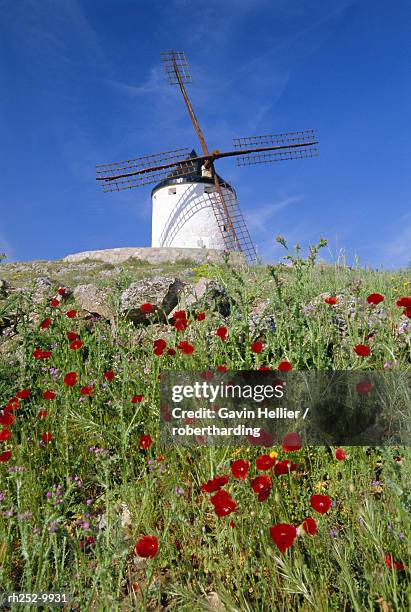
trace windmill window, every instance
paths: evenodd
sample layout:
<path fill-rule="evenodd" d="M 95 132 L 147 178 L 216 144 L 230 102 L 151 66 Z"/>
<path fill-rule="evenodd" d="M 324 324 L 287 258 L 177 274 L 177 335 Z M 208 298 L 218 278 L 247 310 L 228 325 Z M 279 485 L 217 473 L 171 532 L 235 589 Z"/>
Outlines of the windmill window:
<path fill-rule="evenodd" d="M 173 187 L 168 189 L 168 194 L 171 195 L 175 195 L 176 193 L 176 187 Z"/>

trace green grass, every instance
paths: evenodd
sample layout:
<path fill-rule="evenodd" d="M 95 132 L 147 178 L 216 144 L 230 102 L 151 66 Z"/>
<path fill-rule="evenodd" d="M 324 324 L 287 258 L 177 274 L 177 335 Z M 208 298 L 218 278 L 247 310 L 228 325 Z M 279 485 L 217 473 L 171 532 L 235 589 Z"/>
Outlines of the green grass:
<path fill-rule="evenodd" d="M 391 274 L 341 266 L 315 266 L 315 258 L 297 259 L 292 253 L 293 265 L 234 269 L 220 265 L 203 266 L 197 273 L 215 278 L 226 286 L 233 304 L 229 321 L 207 309 L 205 322 L 190 318 L 188 329 L 180 333 L 172 328 L 170 347 L 187 338 L 195 347 L 193 355 L 153 355 L 153 341 L 159 337 L 156 326 L 146 326 L 143 339 L 138 341 L 132 324 L 118 317 L 115 334 L 107 323 L 96 321 L 92 327 L 79 318 L 68 319 L 64 313 L 72 307 L 69 300 L 52 310 L 48 300 L 33 308 L 29 292 L 11 296 L 2 307 L 19 314 L 13 346 L 0 354 L 0 405 L 4 407 L 19 390 L 28 388 L 31 395 L 15 410 L 10 439 L 0 443 L 0 451 L 12 450 L 12 459 L 0 464 L 0 586 L 6 592 L 70 591 L 72 610 L 206 610 L 213 596 L 226 610 L 409 610 L 411 601 L 410 570 L 411 453 L 408 447 L 344 447 L 348 458 L 337 462 L 334 447 L 307 447 L 286 455 L 279 446 L 264 450 L 253 447 L 162 447 L 159 443 L 159 373 L 167 369 L 200 371 L 225 364 L 230 370 L 257 369 L 263 364 L 275 369 L 281 360 L 290 360 L 295 370 L 384 370 L 384 364 L 395 362 L 395 369 L 411 371 L 410 333 L 395 300 L 410 293 L 407 272 Z M 238 504 L 234 512 L 219 519 L 201 485 L 218 474 L 230 474 L 230 462 L 238 457 L 251 461 L 249 477 L 244 481 L 231 478 L 225 488 Z M 269 498 L 260 503 L 249 484 L 256 475 L 255 458 L 263 452 L 278 452 L 278 460 L 289 457 L 299 466 L 295 472 L 274 478 Z M 264 351 L 257 355 L 249 349 L 253 339 L 246 323 L 252 303 L 261 298 L 269 299 L 266 311 L 275 315 L 277 330 L 264 338 Z M 311 515 L 318 523 L 317 535 L 300 537 L 282 554 L 269 537 L 269 527 L 278 523 L 298 524 Z M 157 535 L 160 547 L 155 559 L 139 559 L 133 548 L 141 535 Z M 328 495 L 334 503 L 328 513 L 319 516 L 308 504 L 313 493 Z M 384 295 L 382 324 L 377 324 L 366 296 L 376 291 Z M 114 293 L 146 271 L 140 267 L 112 284 Z M 85 345 L 79 350 L 70 350 L 66 332 L 76 331 Z M 335 308 L 314 299 L 322 293 L 341 296 Z M 359 358 L 352 349 L 359 342 L 371 346 L 371 357 Z M 405 565 L 405 571 L 387 568 L 384 559 L 386 553 Z M 49 359 L 33 359 L 33 349 L 54 347 Z M 155 443 L 146 451 L 138 447 L 141 434 L 150 434 Z M 78 373 L 78 383 L 70 388 L 63 383 L 64 374 L 74 371 Z M 230 329 L 226 343 L 215 336 L 215 329 L 223 323 Z M 53 320 L 49 329 L 40 331 L 38 324 L 48 315 Z M 93 397 L 81 396 L 80 387 L 93 385 Z M 46 390 L 55 390 L 57 398 L 47 402 L 41 395 Z M 41 435 L 52 431 L 52 441 L 41 446 Z M 115 371 L 114 381 L 104 380 L 106 370 Z M 357 298 L 350 316 L 348 299 Z M 140 403 L 130 401 L 137 394 L 145 395 Z M 39 410 L 48 410 L 46 418 L 38 419 Z M 55 275 L 56 287 L 64 283 Z M 186 264 L 173 271 L 188 270 Z"/>

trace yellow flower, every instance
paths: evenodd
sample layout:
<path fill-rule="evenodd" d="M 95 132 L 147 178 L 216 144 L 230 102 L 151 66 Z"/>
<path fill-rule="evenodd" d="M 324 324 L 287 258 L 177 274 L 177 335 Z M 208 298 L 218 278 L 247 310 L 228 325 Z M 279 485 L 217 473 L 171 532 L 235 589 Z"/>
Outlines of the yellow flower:
<path fill-rule="evenodd" d="M 271 451 L 269 454 L 270 457 L 273 458 L 277 458 L 278 456 L 278 452 L 274 451 Z"/>

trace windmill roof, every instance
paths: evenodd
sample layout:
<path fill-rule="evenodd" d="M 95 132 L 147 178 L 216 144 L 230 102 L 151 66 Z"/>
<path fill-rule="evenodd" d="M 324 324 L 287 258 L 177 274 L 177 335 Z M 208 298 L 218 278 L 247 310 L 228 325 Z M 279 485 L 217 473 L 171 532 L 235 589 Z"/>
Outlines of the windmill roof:
<path fill-rule="evenodd" d="M 168 186 L 178 184 L 197 183 L 214 184 L 214 180 L 211 178 L 202 176 L 201 169 L 201 161 L 194 162 L 194 170 L 189 174 L 182 177 L 175 171 L 171 171 L 167 176 L 167 177 L 157 184 L 151 191 L 151 197 L 159 189 Z M 235 193 L 234 188 L 217 173 L 217 177 L 222 187 L 224 187 Z M 193 149 L 186 159 L 194 158 L 198 156 L 195 150 Z"/>

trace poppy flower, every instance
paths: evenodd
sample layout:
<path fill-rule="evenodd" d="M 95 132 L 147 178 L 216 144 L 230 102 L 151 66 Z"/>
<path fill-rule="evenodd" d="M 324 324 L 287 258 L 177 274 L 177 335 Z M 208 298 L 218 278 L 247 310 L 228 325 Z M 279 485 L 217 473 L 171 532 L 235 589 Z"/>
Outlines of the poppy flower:
<path fill-rule="evenodd" d="M 368 356 L 371 354 L 371 350 L 368 346 L 361 344 L 357 344 L 353 349 L 355 353 L 359 356 L 364 357 Z"/>
<path fill-rule="evenodd" d="M 16 397 L 20 399 L 26 399 L 30 396 L 30 392 L 29 389 L 22 389 L 16 393 Z"/>
<path fill-rule="evenodd" d="M 357 382 L 356 389 L 357 393 L 362 394 L 366 394 L 372 391 L 373 390 L 373 386 L 371 382 L 367 380 L 363 380 L 358 383 Z"/>
<path fill-rule="evenodd" d="M 152 440 L 150 435 L 148 434 L 144 434 L 140 437 L 139 446 L 140 448 L 145 450 L 149 449 L 152 444 L 153 444 L 153 440 Z"/>
<path fill-rule="evenodd" d="M 290 524 L 285 524 L 281 523 L 283 524 L 278 524 L 269 528 L 270 535 L 273 541 L 282 554 L 287 548 L 291 547 L 296 537 L 297 533 L 296 527 Z"/>
<path fill-rule="evenodd" d="M 396 304 L 398 307 L 411 308 L 411 297 L 401 297 L 400 299 L 396 301 Z"/>
<path fill-rule="evenodd" d="M 331 505 L 331 501 L 329 497 L 325 495 L 312 495 L 310 499 L 310 504 L 312 508 L 321 514 L 325 514 L 330 509 Z"/>
<path fill-rule="evenodd" d="M 1 430 L 0 431 L 0 441 L 7 441 L 11 436 L 11 432 L 7 429 L 3 429 Z"/>
<path fill-rule="evenodd" d="M 81 395 L 84 396 L 92 396 L 93 394 L 93 386 L 83 386 L 80 391 Z"/>
<path fill-rule="evenodd" d="M 57 293 L 61 296 L 65 296 L 66 294 L 66 289 L 63 287 L 59 287 L 57 291 Z"/>
<path fill-rule="evenodd" d="M 274 442 L 273 436 L 268 432 L 261 427 L 259 436 L 254 436 L 250 434 L 247 437 L 249 443 L 253 445 L 268 447 L 272 446 Z"/>
<path fill-rule="evenodd" d="M 53 437 L 52 433 L 50 432 L 43 432 L 42 437 L 43 442 L 45 442 L 47 443 L 51 441 Z"/>
<path fill-rule="evenodd" d="M 136 395 L 132 398 L 131 402 L 135 404 L 135 403 L 139 403 L 143 400 L 144 396 L 143 394 L 139 394 L 141 395 Z"/>
<path fill-rule="evenodd" d="M 389 570 L 390 569 L 394 568 L 398 571 L 403 571 L 405 570 L 405 566 L 402 562 L 394 561 L 393 558 L 392 554 L 389 553 L 384 556 L 385 564 Z"/>
<path fill-rule="evenodd" d="M 384 301 L 384 296 L 378 293 L 373 293 L 367 296 L 367 303 L 376 305 L 383 301 Z"/>
<path fill-rule="evenodd" d="M 301 527 L 303 531 L 303 532 L 309 535 L 314 536 L 317 532 L 317 525 L 315 520 L 311 517 L 308 517 L 302 522 Z"/>
<path fill-rule="evenodd" d="M 153 305 L 150 303 L 145 303 L 141 305 L 140 304 L 140 309 L 141 313 L 146 314 L 148 314 L 152 312 L 153 310 Z"/>
<path fill-rule="evenodd" d="M 76 310 L 70 310 L 66 312 L 66 317 L 69 318 L 75 318 L 77 314 Z"/>
<path fill-rule="evenodd" d="M 171 318 L 175 321 L 180 320 L 178 319 L 186 320 L 187 318 L 186 312 L 184 311 L 185 310 L 175 311 Z"/>
<path fill-rule="evenodd" d="M 8 427 L 12 425 L 14 421 L 14 415 L 9 412 L 0 415 L 0 425 L 5 426 L 3 427 Z"/>
<path fill-rule="evenodd" d="M 402 313 L 409 318 L 411 318 L 411 307 L 407 307 L 409 308 L 405 308 L 404 312 Z"/>
<path fill-rule="evenodd" d="M 43 399 L 49 401 L 55 399 L 56 395 L 55 391 L 47 390 L 43 392 Z"/>
<path fill-rule="evenodd" d="M 265 500 L 268 496 L 270 491 L 272 481 L 270 476 L 266 475 L 261 475 L 254 478 L 250 483 L 253 490 L 258 496 L 258 500 L 261 502 Z"/>
<path fill-rule="evenodd" d="M 105 371 L 103 377 L 104 375 L 105 380 L 110 381 L 112 381 L 114 379 L 115 375 L 113 371 Z"/>
<path fill-rule="evenodd" d="M 155 355 L 159 356 L 162 355 L 167 345 L 167 342 L 163 339 L 160 338 L 153 341 L 154 350 L 153 351 Z"/>
<path fill-rule="evenodd" d="M 225 365 L 219 365 L 221 366 L 217 366 L 217 371 L 222 372 L 227 372 L 227 366 Z"/>
<path fill-rule="evenodd" d="M 278 371 L 282 371 L 283 372 L 287 371 L 291 371 L 293 368 L 292 364 L 288 361 L 282 361 L 278 366 Z"/>
<path fill-rule="evenodd" d="M 223 326 L 221 326 L 216 330 L 215 335 L 218 336 L 221 340 L 225 341 L 227 338 L 228 331 L 227 327 Z"/>
<path fill-rule="evenodd" d="M 290 432 L 285 435 L 282 441 L 282 448 L 283 452 L 291 452 L 300 450 L 302 446 L 300 438 L 296 432 Z"/>
<path fill-rule="evenodd" d="M 344 449 L 340 448 L 337 448 L 335 452 L 335 456 L 338 461 L 342 461 L 346 459 L 347 459 L 346 453 L 345 453 Z"/>
<path fill-rule="evenodd" d="M 38 419 L 42 420 L 42 419 L 47 417 L 48 413 L 46 410 L 40 410 L 37 415 Z"/>
<path fill-rule="evenodd" d="M 73 385 L 77 384 L 77 373 L 75 372 L 70 372 L 66 374 L 64 378 L 64 383 L 68 386 L 75 386 Z"/>
<path fill-rule="evenodd" d="M 337 302 L 337 298 L 335 297 L 328 297 L 324 299 L 324 302 L 329 305 L 335 305 Z"/>
<path fill-rule="evenodd" d="M 263 344 L 261 341 L 257 341 L 251 344 L 251 351 L 257 354 L 261 353 L 263 349 Z"/>
<path fill-rule="evenodd" d="M 240 459 L 233 461 L 231 464 L 231 471 L 234 477 L 234 478 L 238 479 L 243 480 L 245 479 L 248 473 L 250 467 L 250 463 L 248 461 L 241 459 Z"/>
<path fill-rule="evenodd" d="M 40 325 L 40 329 L 47 329 L 49 328 L 51 324 L 51 319 L 49 318 L 47 318 L 43 320 Z"/>
<path fill-rule="evenodd" d="M 36 348 L 33 353 L 33 357 L 36 359 L 46 359 L 51 357 L 52 353 L 51 351 L 45 351 L 41 349 L 37 348 Z"/>
<path fill-rule="evenodd" d="M 155 558 L 157 554 L 158 550 L 158 540 L 156 536 L 149 536 L 145 535 L 140 538 L 136 544 L 134 549 L 137 555 L 144 558 Z"/>
<path fill-rule="evenodd" d="M 181 350 L 183 354 L 189 355 L 193 353 L 195 349 L 195 347 L 186 341 L 181 341 L 177 346 L 177 348 Z"/>
<path fill-rule="evenodd" d="M 70 331 L 66 334 L 67 339 L 71 342 L 75 340 L 79 337 L 77 333 Z"/>
<path fill-rule="evenodd" d="M 263 471 L 271 469 L 275 463 L 275 458 L 271 458 L 269 455 L 265 454 L 262 455 L 256 458 L 256 468 L 259 470 Z"/>
<path fill-rule="evenodd" d="M 176 353 L 175 349 L 171 348 L 167 349 L 167 354 L 170 356 L 174 356 Z"/>
<path fill-rule="evenodd" d="M 203 312 L 201 312 L 196 315 L 196 319 L 197 321 L 201 321 L 205 320 L 206 314 Z"/>
<path fill-rule="evenodd" d="M 277 477 L 278 476 L 286 474 L 290 472 L 296 471 L 297 467 L 297 465 L 289 460 L 287 458 L 276 463 L 274 467 L 274 473 Z"/>
<path fill-rule="evenodd" d="M 70 343 L 69 348 L 73 350 L 77 350 L 83 347 L 83 343 L 81 340 L 77 339 Z"/>
<path fill-rule="evenodd" d="M 188 320 L 184 318 L 179 318 L 175 320 L 174 324 L 174 328 L 178 331 L 184 331 L 187 329 L 188 325 Z"/>
<path fill-rule="evenodd" d="M 267 371 L 271 370 L 271 368 L 267 366 L 263 366 L 265 365 L 261 366 L 260 366 L 259 370 L 263 371 Z"/>
<path fill-rule="evenodd" d="M 219 490 L 216 494 L 211 497 L 210 500 L 214 507 L 217 516 L 222 517 L 227 515 L 234 511 L 237 506 L 237 504 L 234 499 L 230 496 L 228 492 L 223 490 Z"/>
<path fill-rule="evenodd" d="M 16 397 L 9 399 L 8 405 L 4 408 L 4 413 L 13 411 L 19 408 L 20 406 L 20 402 L 18 398 Z"/>
<path fill-rule="evenodd" d="M 228 483 L 229 479 L 229 475 L 222 475 L 220 476 L 216 476 L 212 479 L 207 481 L 208 482 L 201 486 L 201 492 L 206 493 L 212 493 L 217 491 L 221 489 L 221 487 Z"/>
<path fill-rule="evenodd" d="M 0 454 L 0 462 L 4 463 L 9 461 L 10 460 L 12 455 L 12 451 L 8 450 L 9 451 L 5 451 Z"/>
<path fill-rule="evenodd" d="M 50 303 L 50 306 L 54 308 L 58 307 L 60 303 L 61 302 L 57 299 L 52 299 Z"/>

